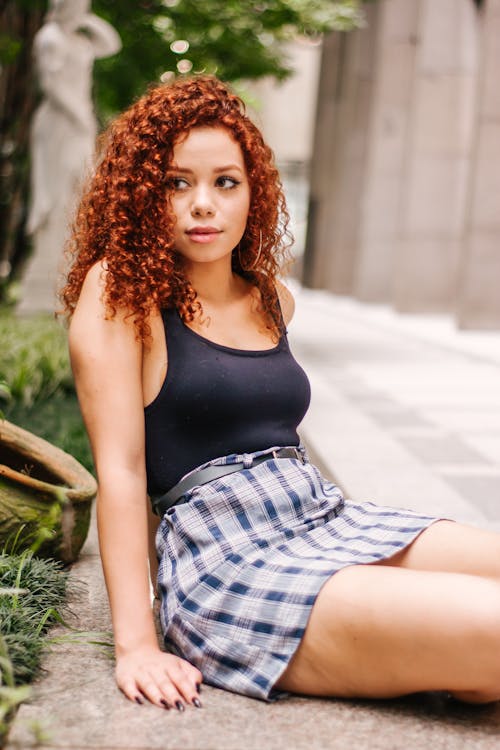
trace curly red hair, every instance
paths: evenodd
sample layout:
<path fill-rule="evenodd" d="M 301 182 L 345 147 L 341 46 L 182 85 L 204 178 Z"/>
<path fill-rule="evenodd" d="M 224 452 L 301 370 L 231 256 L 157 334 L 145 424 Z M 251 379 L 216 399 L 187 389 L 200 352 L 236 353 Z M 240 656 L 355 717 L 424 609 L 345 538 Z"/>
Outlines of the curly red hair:
<path fill-rule="evenodd" d="M 202 310 L 195 291 L 184 274 L 183 259 L 174 251 L 172 231 L 175 221 L 168 199 L 168 175 L 172 162 L 174 145 L 193 128 L 200 126 L 225 127 L 240 145 L 247 171 L 251 195 L 247 224 L 238 250 L 233 251 L 233 270 L 259 288 L 267 325 L 276 336 L 283 327 L 276 295 L 276 277 L 283 264 L 291 238 L 287 228 L 289 219 L 282 188 L 271 150 L 265 143 L 260 132 L 246 114 L 243 102 L 215 77 L 196 76 L 153 87 L 114 121 L 101 140 L 101 152 L 96 169 L 79 205 L 69 246 L 72 263 L 61 296 L 68 317 L 74 311 L 87 271 L 98 261 L 105 261 L 106 270 L 104 299 L 108 315 L 113 318 L 118 308 L 127 308 L 133 317 L 138 336 L 144 341 L 150 334 L 148 317 L 154 308 L 176 307 L 185 321 L 190 322 Z"/>

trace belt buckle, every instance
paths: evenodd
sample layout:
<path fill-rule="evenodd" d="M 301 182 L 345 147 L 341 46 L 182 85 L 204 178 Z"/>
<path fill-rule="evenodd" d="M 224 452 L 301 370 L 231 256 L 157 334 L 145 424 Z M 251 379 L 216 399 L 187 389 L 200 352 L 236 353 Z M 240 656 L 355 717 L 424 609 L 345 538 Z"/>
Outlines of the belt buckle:
<path fill-rule="evenodd" d="M 306 462 L 305 456 L 303 452 L 298 447 L 294 447 L 295 455 L 296 453 L 296 458 L 300 463 L 305 464 Z"/>
<path fill-rule="evenodd" d="M 292 456 L 286 456 L 290 458 L 294 458 L 302 463 L 306 463 L 304 457 L 300 450 L 296 446 L 292 446 L 289 448 L 283 449 L 279 448 L 272 451 L 271 454 L 275 460 L 280 458 L 280 452 L 283 450 L 291 451 L 296 455 Z"/>
<path fill-rule="evenodd" d="M 307 459 L 306 458 L 303 450 L 301 450 L 295 446 L 293 446 L 293 450 L 295 451 L 295 457 L 301 464 L 305 464 L 307 463 Z"/>

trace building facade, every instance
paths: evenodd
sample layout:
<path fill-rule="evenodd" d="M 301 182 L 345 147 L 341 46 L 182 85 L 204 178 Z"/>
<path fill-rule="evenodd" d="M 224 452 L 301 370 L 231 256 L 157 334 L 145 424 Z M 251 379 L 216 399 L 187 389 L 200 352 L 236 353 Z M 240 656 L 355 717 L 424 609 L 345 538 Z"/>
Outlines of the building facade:
<path fill-rule="evenodd" d="M 367 27 L 350 34 L 333 33 L 325 39 L 321 60 L 313 153 L 311 158 L 309 214 L 304 267 L 304 284 L 369 301 L 389 304 L 401 312 L 450 312 L 462 328 L 500 329 L 500 87 L 496 84 L 500 71 L 500 0 L 379 0 L 367 6 Z"/>

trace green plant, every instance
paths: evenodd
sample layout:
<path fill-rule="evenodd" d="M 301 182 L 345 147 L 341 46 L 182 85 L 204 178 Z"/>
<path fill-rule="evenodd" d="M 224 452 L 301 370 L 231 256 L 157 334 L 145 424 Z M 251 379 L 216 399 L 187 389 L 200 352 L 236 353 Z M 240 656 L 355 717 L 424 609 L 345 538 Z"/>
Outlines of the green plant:
<path fill-rule="evenodd" d="M 0 554 L 0 610 L 7 603 L 12 611 L 22 609 L 31 629 L 33 624 L 33 616 L 39 622 L 42 616 L 49 610 L 54 610 L 63 603 L 65 597 L 67 578 L 67 572 L 63 570 L 61 563 L 53 560 L 37 558 L 31 550 L 20 554 Z M 1 593 L 2 590 L 11 590 L 6 601 Z M 46 622 L 43 627 L 47 628 L 51 622 Z"/>
<path fill-rule="evenodd" d="M 0 402 L 7 402 L 11 399 L 11 395 L 10 390 L 7 384 L 2 380 L 0 380 Z M 0 419 L 4 419 L 4 413 L 0 408 Z"/>
<path fill-rule="evenodd" d="M 0 380 L 9 391 L 13 400 L 27 406 L 48 398 L 58 392 L 66 392 L 73 389 L 73 384 L 67 349 L 65 333 L 55 321 L 46 316 L 39 316 L 32 318 L 17 318 L 6 311 L 0 314 L 0 349 L 2 353 L 0 364 Z"/>
<path fill-rule="evenodd" d="M 56 621 L 63 622 L 58 610 L 64 601 L 66 592 L 67 574 L 56 561 L 37 559 L 31 550 L 20 554 L 0 554 L 0 742 L 7 732 L 9 724 L 19 704 L 28 699 L 31 694 L 29 684 L 38 672 L 47 629 Z M 35 733 L 39 731 L 40 727 L 34 727 Z"/>
<path fill-rule="evenodd" d="M 95 70 L 95 92 L 99 114 L 104 121 L 129 104 L 153 81 L 158 81 L 163 73 L 170 73 L 203 71 L 216 74 L 224 81 L 241 82 L 271 76 L 283 81 L 293 72 L 284 43 L 300 35 L 314 38 L 333 29 L 348 31 L 364 24 L 364 14 L 360 0 L 260 0 L 256 3 L 244 0 L 158 0 L 138 3 L 133 0 L 95 0 L 92 7 L 94 12 L 110 21 L 120 33 L 124 45 L 119 54 L 96 61 Z"/>

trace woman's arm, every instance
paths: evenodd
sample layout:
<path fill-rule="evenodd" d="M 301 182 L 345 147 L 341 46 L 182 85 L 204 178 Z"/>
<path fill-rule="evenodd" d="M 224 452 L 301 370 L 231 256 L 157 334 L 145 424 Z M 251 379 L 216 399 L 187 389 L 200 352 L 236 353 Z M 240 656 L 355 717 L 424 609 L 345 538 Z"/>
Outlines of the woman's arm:
<path fill-rule="evenodd" d="M 158 706 L 165 701 L 172 706 L 183 699 L 191 703 L 197 696 L 196 684 L 201 681 L 201 673 L 186 661 L 161 651 L 158 645 L 151 606 L 148 567 L 148 531 L 144 444 L 144 419 L 141 376 L 142 346 L 136 339 L 134 326 L 124 312 L 107 321 L 102 297 L 103 289 L 102 268 L 99 263 L 88 273 L 70 328 L 70 353 L 83 417 L 90 437 L 98 478 L 97 516 L 101 557 L 111 610 L 115 642 L 117 684 L 129 699 L 141 701 L 141 693 Z"/>
<path fill-rule="evenodd" d="M 157 585 L 158 563 L 155 540 L 160 521 L 159 517 L 152 510 L 151 502 L 148 502 L 148 527 L 149 549 L 149 572 L 155 598 L 158 598 Z"/>

